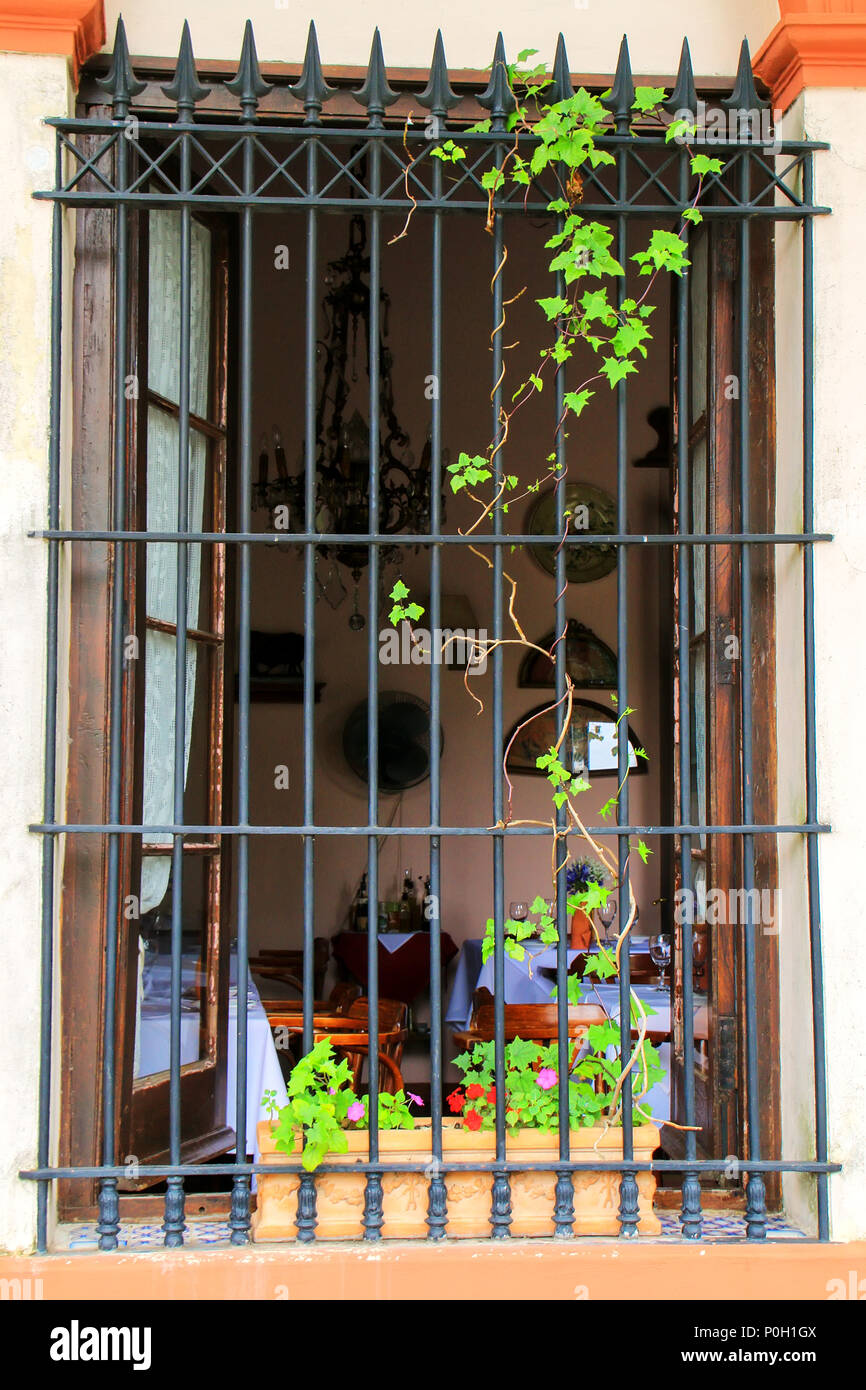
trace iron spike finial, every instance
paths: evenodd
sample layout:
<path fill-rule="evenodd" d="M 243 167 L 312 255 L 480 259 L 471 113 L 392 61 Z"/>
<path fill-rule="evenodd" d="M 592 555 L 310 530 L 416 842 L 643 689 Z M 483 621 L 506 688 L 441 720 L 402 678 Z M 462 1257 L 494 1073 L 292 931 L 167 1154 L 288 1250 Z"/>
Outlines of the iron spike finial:
<path fill-rule="evenodd" d="M 678 112 L 689 111 L 695 118 L 697 110 L 697 96 L 695 88 L 692 63 L 688 39 L 684 37 L 675 86 L 670 95 L 661 105 L 668 114 L 675 116 Z"/>
<path fill-rule="evenodd" d="M 163 86 L 163 90 L 167 96 L 177 104 L 177 120 L 183 124 L 192 121 L 196 104 L 209 95 L 209 90 L 198 82 L 188 21 L 184 21 L 182 36 L 174 77 L 171 83 Z"/>
<path fill-rule="evenodd" d="M 479 103 L 491 112 L 494 128 L 502 128 L 506 116 L 516 109 L 516 100 L 509 81 L 506 55 L 503 37 L 500 31 L 497 37 L 491 69 L 491 77 L 487 88 L 478 98 Z"/>
<path fill-rule="evenodd" d="M 112 96 L 113 117 L 121 121 L 127 117 L 132 100 L 144 90 L 145 83 L 136 80 L 130 61 L 125 28 L 122 15 L 117 20 L 111 65 L 106 77 L 97 79 L 97 85 Z"/>
<path fill-rule="evenodd" d="M 574 95 L 564 37 L 561 31 L 558 36 L 552 74 L 552 83 L 546 90 L 547 99 L 553 104 L 568 100 Z"/>
<path fill-rule="evenodd" d="M 635 96 L 627 37 L 624 35 L 621 42 L 614 82 L 609 96 L 601 98 L 601 104 L 613 114 L 618 133 L 627 133 L 632 115 L 632 108 Z"/>
<path fill-rule="evenodd" d="M 317 123 L 323 104 L 334 94 L 334 89 L 325 82 L 321 65 L 315 24 L 311 21 L 309 26 L 308 37 L 302 71 L 299 81 L 288 88 L 290 95 L 303 103 L 307 124 Z"/>
<path fill-rule="evenodd" d="M 365 83 L 357 92 L 353 93 L 355 100 L 366 107 L 370 126 L 380 126 L 387 107 L 397 101 L 398 93 L 392 90 L 387 82 L 386 69 L 380 33 L 378 26 L 374 33 Z"/>
<path fill-rule="evenodd" d="M 730 97 L 723 99 L 720 105 L 729 110 L 738 110 L 746 112 L 759 111 L 768 107 L 769 102 L 759 97 L 754 82 L 748 39 L 744 37 L 741 47 L 735 85 Z"/>
<path fill-rule="evenodd" d="M 429 109 L 434 117 L 445 118 L 449 109 L 455 105 L 459 99 L 450 86 L 443 40 L 441 30 L 437 30 L 429 81 L 425 89 L 418 97 L 419 102 L 425 107 Z"/>
<path fill-rule="evenodd" d="M 225 84 L 228 91 L 239 99 L 242 115 L 245 121 L 250 122 L 255 119 L 259 99 L 270 90 L 270 84 L 263 79 L 260 72 L 253 30 L 251 21 L 247 18 L 245 26 L 241 54 L 235 78 Z"/>

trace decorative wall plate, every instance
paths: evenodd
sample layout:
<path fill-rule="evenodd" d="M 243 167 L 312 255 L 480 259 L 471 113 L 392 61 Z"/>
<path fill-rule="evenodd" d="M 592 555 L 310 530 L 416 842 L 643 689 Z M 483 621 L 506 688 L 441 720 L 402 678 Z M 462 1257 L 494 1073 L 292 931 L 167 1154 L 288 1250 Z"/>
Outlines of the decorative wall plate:
<path fill-rule="evenodd" d="M 597 534 L 616 533 L 616 501 L 611 495 L 594 485 L 579 481 L 565 484 L 565 506 L 573 518 L 578 514 L 578 508 L 585 507 L 588 514 L 586 526 L 574 528 L 572 522 L 569 528 Z M 609 574 L 616 567 L 616 547 L 612 545 L 567 547 L 566 574 L 568 582 L 577 583 L 592 582 Z M 527 514 L 526 531 L 530 534 L 552 535 L 557 533 L 555 489 L 548 489 L 536 498 Z M 530 545 L 531 553 L 539 565 L 549 574 L 555 575 L 556 545 Z"/>

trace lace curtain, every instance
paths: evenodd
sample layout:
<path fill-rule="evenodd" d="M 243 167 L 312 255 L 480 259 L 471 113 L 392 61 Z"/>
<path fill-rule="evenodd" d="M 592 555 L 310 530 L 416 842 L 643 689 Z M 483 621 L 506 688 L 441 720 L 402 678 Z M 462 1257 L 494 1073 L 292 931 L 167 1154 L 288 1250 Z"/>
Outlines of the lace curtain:
<path fill-rule="evenodd" d="M 143 823 L 165 823 L 173 820 L 176 638 L 173 634 L 147 630 L 145 641 L 145 699 Z M 148 376 L 150 389 L 177 404 L 179 393 L 180 296 L 180 213 L 154 210 L 149 217 L 149 285 Z M 179 425 L 173 417 L 151 404 L 147 422 L 147 530 L 177 530 L 178 512 Z M 211 244 L 209 231 L 193 221 L 191 239 L 190 411 L 203 417 L 208 413 Z M 177 622 L 177 545 L 153 543 L 147 546 L 146 609 L 148 617 Z M 189 528 L 198 531 L 203 527 L 207 448 L 204 438 L 191 429 L 189 453 Z M 170 859 L 163 855 L 142 858 L 140 910 L 143 914 L 158 906 L 165 896 L 171 869 Z M 196 643 L 186 644 L 185 777 L 188 770 L 195 697 L 197 662 Z M 201 545 L 188 546 L 187 625 L 199 627 Z M 151 843 L 171 842 L 171 835 L 152 835 Z"/>

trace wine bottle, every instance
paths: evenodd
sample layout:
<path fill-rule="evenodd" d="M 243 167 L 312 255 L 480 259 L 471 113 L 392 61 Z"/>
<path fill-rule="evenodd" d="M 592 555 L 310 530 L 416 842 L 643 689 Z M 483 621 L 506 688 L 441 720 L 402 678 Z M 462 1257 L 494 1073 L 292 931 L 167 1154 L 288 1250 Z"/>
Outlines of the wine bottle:
<path fill-rule="evenodd" d="M 411 870 L 407 868 L 404 877 L 400 901 L 399 914 L 401 931 L 408 933 L 413 930 L 413 921 L 412 904 L 414 897 L 414 886 L 411 874 Z"/>
<path fill-rule="evenodd" d="M 368 928 L 369 905 L 366 884 L 366 871 L 362 877 L 355 899 L 354 908 L 354 930 L 360 932 L 366 932 Z"/>

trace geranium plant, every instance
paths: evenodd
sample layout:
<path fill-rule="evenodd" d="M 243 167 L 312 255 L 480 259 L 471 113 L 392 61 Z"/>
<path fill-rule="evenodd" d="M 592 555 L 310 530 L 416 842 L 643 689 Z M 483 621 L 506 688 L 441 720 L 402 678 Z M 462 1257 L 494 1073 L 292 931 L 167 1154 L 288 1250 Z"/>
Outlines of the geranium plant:
<path fill-rule="evenodd" d="M 293 1068 L 287 1086 L 288 1104 L 278 1107 L 274 1091 L 266 1092 L 262 1104 L 269 1111 L 276 1147 L 280 1151 L 292 1153 L 299 1135 L 303 1140 L 302 1165 L 308 1171 L 313 1171 L 329 1152 L 344 1153 L 348 1150 L 347 1132 L 369 1128 L 370 1095 L 358 1097 L 352 1088 L 351 1068 L 345 1058 L 337 1059 L 330 1038 L 322 1038 Z M 420 1106 L 422 1098 L 400 1089 L 396 1094 L 379 1093 L 378 1098 L 378 1126 L 380 1130 L 411 1129 L 415 1128 L 415 1118 L 409 1106 Z"/>
<path fill-rule="evenodd" d="M 619 1101 L 621 1082 L 617 1053 L 620 1043 L 620 1030 L 616 1021 L 608 1020 L 588 1027 L 585 1045 L 573 1045 L 568 1087 L 569 1127 L 574 1129 L 621 1121 Z M 557 1044 L 545 1046 L 516 1038 L 505 1047 L 505 1121 L 510 1133 L 523 1129 L 536 1129 L 545 1132 L 559 1128 L 559 1065 Z M 496 1118 L 495 1043 L 477 1042 L 454 1060 L 464 1080 L 446 1099 L 451 1112 L 460 1116 L 469 1130 L 493 1130 Z M 642 1098 L 666 1075 L 653 1045 L 643 1042 L 641 1066 L 633 1091 L 633 1117 L 636 1124 L 651 1122 L 652 1117 Z"/>

